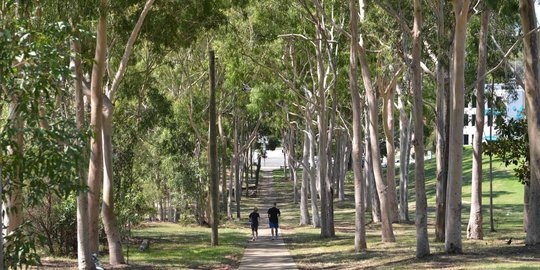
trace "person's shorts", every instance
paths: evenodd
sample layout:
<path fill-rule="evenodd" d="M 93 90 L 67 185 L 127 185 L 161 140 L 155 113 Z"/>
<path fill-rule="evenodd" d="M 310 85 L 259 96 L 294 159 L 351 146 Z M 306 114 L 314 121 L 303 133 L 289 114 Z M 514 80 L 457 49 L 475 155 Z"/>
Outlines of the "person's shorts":
<path fill-rule="evenodd" d="M 278 222 L 269 222 L 269 227 L 272 228 L 278 228 L 279 227 Z"/>
<path fill-rule="evenodd" d="M 258 231 L 258 224 L 253 224 L 252 222 L 251 227 L 252 231 Z"/>

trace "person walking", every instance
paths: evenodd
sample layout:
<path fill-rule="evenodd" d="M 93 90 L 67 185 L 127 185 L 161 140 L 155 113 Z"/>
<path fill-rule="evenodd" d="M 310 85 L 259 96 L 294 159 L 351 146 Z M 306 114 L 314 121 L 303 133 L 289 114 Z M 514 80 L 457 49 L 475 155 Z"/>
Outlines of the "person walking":
<path fill-rule="evenodd" d="M 272 238 L 271 237 L 272 240 L 277 239 L 278 235 L 279 220 L 278 218 L 280 215 L 280 210 L 276 207 L 278 203 L 274 202 L 273 207 L 268 210 L 269 226 L 271 230 Z M 275 233 L 274 231 L 275 228 Z"/>
<path fill-rule="evenodd" d="M 254 241 L 258 239 L 258 229 L 260 218 L 260 216 L 258 212 L 258 208 L 256 207 L 254 207 L 253 211 L 249 216 L 249 220 L 251 225 L 252 235 L 252 241 Z"/>

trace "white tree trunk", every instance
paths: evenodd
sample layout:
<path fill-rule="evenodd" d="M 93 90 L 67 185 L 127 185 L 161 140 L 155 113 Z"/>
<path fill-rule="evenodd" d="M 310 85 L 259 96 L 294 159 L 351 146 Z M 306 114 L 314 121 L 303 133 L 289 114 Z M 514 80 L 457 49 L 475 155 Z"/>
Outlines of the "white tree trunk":
<path fill-rule="evenodd" d="M 103 172 L 102 139 L 100 135 L 102 131 L 102 103 L 103 99 L 102 78 L 104 73 L 107 47 L 106 43 L 107 27 L 107 15 L 105 10 L 107 10 L 107 0 L 100 0 L 100 15 L 97 27 L 97 42 L 91 80 L 91 126 L 95 135 L 91 137 L 90 144 L 91 149 L 88 176 L 89 191 L 88 195 L 89 211 L 89 227 L 90 249 L 91 253 L 98 253 L 99 245 L 99 205 Z"/>
<path fill-rule="evenodd" d="M 103 120 L 102 124 L 103 148 L 103 162 L 104 166 L 103 185 L 103 196 L 102 215 L 105 232 L 107 236 L 109 251 L 109 261 L 111 265 L 115 265 L 124 264 L 125 262 L 122 250 L 121 239 L 117 226 L 116 217 L 114 211 L 113 177 L 112 158 L 112 124 L 113 106 L 108 98 L 103 98 Z"/>
<path fill-rule="evenodd" d="M 404 100 L 405 96 L 401 87 L 397 85 L 398 101 L 399 118 L 400 134 L 400 190 L 399 195 L 400 207 L 399 211 L 400 215 L 400 221 L 409 222 L 408 209 L 408 154 L 410 147 L 410 126 L 409 121 L 405 107 Z"/>
<path fill-rule="evenodd" d="M 310 175 L 309 168 L 309 150 L 310 152 L 309 135 L 304 133 L 303 152 L 303 158 L 302 162 L 305 167 L 304 168 L 302 174 L 302 178 L 300 196 L 300 225 L 307 225 L 311 224 L 309 212 L 308 198 L 309 194 L 308 192 L 309 188 Z"/>
<path fill-rule="evenodd" d="M 447 196 L 445 234 L 445 251 L 449 253 L 462 253 L 461 227 L 462 189 L 462 183 L 463 137 L 464 115 L 464 84 L 465 48 L 466 32 L 470 0 L 453 1 L 455 20 L 455 25 L 452 73 L 452 107 L 450 117 L 449 165 L 448 168 L 448 179 Z"/>

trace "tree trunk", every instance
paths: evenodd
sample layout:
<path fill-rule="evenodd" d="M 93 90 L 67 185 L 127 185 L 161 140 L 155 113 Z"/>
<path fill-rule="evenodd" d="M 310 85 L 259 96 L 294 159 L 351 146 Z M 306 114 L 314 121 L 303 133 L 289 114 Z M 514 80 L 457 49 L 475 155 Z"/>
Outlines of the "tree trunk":
<path fill-rule="evenodd" d="M 308 198 L 309 194 L 308 194 L 310 174 L 309 169 L 310 171 L 309 164 L 309 135 L 304 133 L 303 152 L 303 158 L 302 162 L 304 167 L 302 174 L 302 179 L 300 195 L 300 226 L 305 225 L 311 224 L 309 212 Z"/>
<path fill-rule="evenodd" d="M 313 130 L 311 125 L 312 121 L 312 105 L 307 105 L 310 107 L 306 112 L 306 128 L 308 135 L 309 153 L 310 179 L 310 193 L 312 213 L 312 225 L 317 228 L 321 226 L 320 222 L 320 218 L 318 204 L 318 198 L 316 170 L 315 165 L 316 163 L 314 157 L 315 148 L 314 135 Z"/>
<path fill-rule="evenodd" d="M 233 157 L 234 165 L 235 187 L 235 192 L 236 218 L 240 219 L 241 214 L 241 210 L 240 205 L 242 189 L 240 181 L 241 181 L 240 168 L 240 162 L 241 162 L 239 150 L 239 126 L 238 128 L 239 122 L 237 114 L 236 113 L 234 124 L 234 159 Z"/>
<path fill-rule="evenodd" d="M 232 203 L 233 191 L 236 193 L 236 190 L 233 190 L 234 175 L 235 169 L 234 170 L 235 163 L 235 159 L 234 155 L 231 159 L 230 166 L 230 172 L 228 188 L 227 207 L 227 216 L 229 220 L 233 219 L 232 207 Z"/>
<path fill-rule="evenodd" d="M 462 182 L 463 138 L 464 114 L 464 89 L 465 45 L 468 14 L 470 0 L 453 1 L 455 20 L 455 25 L 452 73 L 452 107 L 450 117 L 450 127 L 449 156 L 447 198 L 446 213 L 445 251 L 449 253 L 462 253 L 461 227 L 462 189 Z M 415 133 L 416 136 L 420 135 Z"/>
<path fill-rule="evenodd" d="M 478 66 L 477 73 L 478 81 L 476 89 L 476 118 L 474 139 L 473 146 L 473 162 L 472 169 L 471 192 L 471 200 L 470 217 L 467 229 L 467 239 L 483 239 L 482 222 L 483 224 L 482 207 L 482 142 L 484 126 L 484 86 L 485 82 L 484 75 L 486 71 L 487 55 L 487 43 L 488 25 L 490 13 L 488 8 L 484 5 L 484 10 L 482 13 L 481 20 L 479 44 Z"/>
<path fill-rule="evenodd" d="M 402 90 L 402 89 L 398 84 L 397 88 L 398 96 L 399 124 L 400 128 L 400 185 L 399 202 L 400 207 L 399 211 L 400 221 L 407 222 L 409 221 L 408 210 L 408 154 L 410 147 L 410 128 L 409 121 L 405 107 L 404 101 L 405 95 Z"/>
<path fill-rule="evenodd" d="M 386 172 L 388 188 L 388 198 L 390 205 L 391 210 L 390 217 L 392 222 L 399 222 L 398 206 L 396 193 L 395 180 L 395 153 L 394 130 L 394 94 L 395 86 L 393 85 L 388 88 L 389 92 L 383 95 L 383 128 L 385 136 L 386 141 L 387 157 L 387 168 Z"/>
<path fill-rule="evenodd" d="M 537 138 L 540 138 L 540 86 L 539 81 L 540 77 L 539 54 L 539 44 L 537 32 L 530 32 L 537 26 L 536 21 L 536 17 L 533 0 L 520 0 L 520 14 L 523 31 L 525 34 L 524 39 L 525 83 L 526 106 L 527 116 L 530 156 L 529 203 L 528 220 L 526 240 L 526 245 L 532 246 L 540 244 L 540 205 L 540 143 Z"/>
<path fill-rule="evenodd" d="M 217 143 L 217 139 L 216 108 L 215 83 L 215 64 L 214 49 L 209 49 L 209 63 L 210 85 L 209 116 L 208 158 L 210 178 L 209 196 L 210 200 L 210 213 L 211 237 L 211 246 L 219 246 L 218 236 L 219 214 L 219 181 Z"/>
<path fill-rule="evenodd" d="M 317 42 L 317 64 L 318 86 L 318 128 L 319 132 L 318 165 L 318 173 L 321 192 L 321 237 L 333 237 L 333 230 L 330 226 L 331 222 L 331 200 L 333 200 L 328 182 L 328 149 L 329 145 L 328 136 L 328 122 L 327 103 L 325 89 L 325 85 L 324 62 L 323 58 L 325 54 L 324 51 L 321 31 L 320 26 L 317 26 L 317 36 L 319 40 Z"/>
<path fill-rule="evenodd" d="M 102 215 L 104 228 L 107 238 L 109 250 L 109 260 L 111 265 L 115 265 L 124 264 L 125 262 L 122 250 L 121 239 L 116 222 L 116 217 L 114 211 L 113 177 L 112 158 L 112 124 L 113 106 L 108 98 L 104 97 L 103 100 L 103 116 L 102 120 L 103 150 L 104 173 L 103 178 L 103 194 Z"/>
<path fill-rule="evenodd" d="M 23 130 L 25 125 L 24 120 L 18 111 L 17 113 L 17 98 L 15 95 L 10 107 L 9 121 L 13 121 L 16 131 L 12 138 L 15 144 L 17 145 L 16 149 L 12 149 L 11 154 L 17 157 L 17 161 L 15 167 L 15 173 L 12 177 L 8 178 L 6 192 L 7 201 L 5 204 L 5 209 L 0 210 L 5 211 L 6 219 L 6 230 L 5 235 L 8 235 L 15 231 L 23 222 L 23 165 L 22 160 L 24 149 L 24 135 Z"/>
<path fill-rule="evenodd" d="M 366 241 L 365 218 L 364 191 L 365 187 L 365 181 L 363 177 L 362 166 L 362 158 L 363 154 L 362 143 L 362 115 L 363 107 L 358 88 L 358 59 L 357 55 L 359 38 L 358 35 L 358 14 L 355 0 L 350 0 L 349 5 L 351 19 L 350 24 L 351 35 L 350 54 L 350 61 L 349 84 L 351 93 L 353 116 L 353 122 L 352 157 L 354 180 L 355 208 L 355 250 L 357 253 L 367 248 Z"/>
<path fill-rule="evenodd" d="M 444 242 L 445 236 L 446 191 L 447 191 L 449 136 L 449 119 L 450 101 L 449 88 L 447 83 L 448 73 L 447 64 L 449 61 L 448 53 L 449 49 L 449 43 L 446 38 L 447 31 L 445 27 L 445 16 L 444 7 L 446 4 L 446 0 L 439 0 L 437 12 L 437 37 L 438 51 L 436 67 L 437 72 L 436 77 L 437 84 L 436 103 L 436 166 L 437 170 L 436 177 L 436 211 L 435 242 Z"/>
<path fill-rule="evenodd" d="M 368 102 L 369 127 L 368 125 L 370 144 L 371 144 L 372 168 L 375 179 L 375 183 L 380 200 L 381 209 L 382 233 L 382 242 L 395 242 L 395 237 L 393 232 L 391 218 L 390 214 L 392 210 L 388 197 L 387 187 L 383 180 L 380 159 L 380 151 L 378 145 L 378 132 L 377 103 L 375 90 L 372 85 L 370 72 L 367 57 L 362 39 L 360 37 L 360 46 L 358 58 L 359 58 L 364 86 Z M 362 23 L 364 15 L 364 0 L 360 0 L 360 20 Z"/>
<path fill-rule="evenodd" d="M 78 267 L 82 270 L 95 269 L 95 267 L 90 256 L 91 256 L 88 235 L 88 194 L 85 192 L 80 192 L 77 196 L 77 251 Z M 81 45 L 78 39 L 74 38 L 71 42 L 71 50 L 73 54 L 71 61 L 73 62 L 73 71 L 74 77 L 73 84 L 75 91 L 75 100 L 76 112 L 77 130 L 82 131 L 85 125 L 84 120 L 84 100 L 82 80 L 83 76 L 82 65 L 80 56 L 81 54 Z M 79 171 L 79 184 L 84 187 L 88 185 L 87 175 L 84 166 L 78 168 Z M 78 35 L 77 25 L 72 22 L 71 24 L 76 34 L 74 35 Z"/>
<path fill-rule="evenodd" d="M 222 188 L 221 186 L 222 192 L 222 202 L 223 206 L 227 206 L 228 205 L 227 200 L 228 202 L 226 194 L 230 194 L 231 190 L 227 190 L 227 164 L 226 160 L 227 154 L 227 140 L 224 133 L 222 121 L 222 116 L 220 113 L 218 116 L 218 127 L 221 144 L 221 150 L 222 148 L 221 157 L 221 170 Z"/>
<path fill-rule="evenodd" d="M 412 86 L 414 98 L 413 103 L 415 117 L 414 118 L 415 139 L 413 142 L 415 150 L 415 180 L 416 202 L 416 237 L 417 241 L 416 250 L 416 258 L 422 258 L 430 254 L 427 226 L 427 202 L 425 186 L 424 163 L 424 124 L 422 92 L 422 73 L 420 65 L 421 51 L 421 31 L 422 25 L 421 0 L 414 0 L 414 20 L 413 33 L 412 66 L 411 64 L 412 74 Z"/>
<path fill-rule="evenodd" d="M 91 253 L 98 253 L 99 249 L 99 205 L 103 175 L 103 169 L 102 138 L 102 117 L 103 85 L 102 78 L 104 73 L 107 47 L 106 39 L 107 31 L 107 0 L 100 0 L 100 15 L 97 27 L 97 39 L 94 62 L 92 71 L 91 84 L 91 125 L 94 136 L 91 137 L 90 144 L 91 149 L 88 176 L 89 191 L 88 196 L 89 231 L 90 247 Z"/>
<path fill-rule="evenodd" d="M 524 232 L 527 232 L 528 221 L 529 207 L 530 192 L 528 184 L 524 184 L 524 198 L 523 217 L 523 224 Z"/>
<path fill-rule="evenodd" d="M 371 198 L 370 203 L 371 201 L 372 222 L 377 224 L 381 222 L 381 211 L 380 202 L 375 183 L 375 179 L 372 168 L 373 168 L 372 164 L 373 164 L 371 152 L 372 148 L 370 144 L 369 134 L 366 130 L 365 146 L 366 150 L 365 151 L 365 157 L 364 168 L 366 177 L 366 181 L 368 188 L 367 193 L 369 193 Z M 369 124 L 367 112 L 366 113 L 366 129 Z"/>

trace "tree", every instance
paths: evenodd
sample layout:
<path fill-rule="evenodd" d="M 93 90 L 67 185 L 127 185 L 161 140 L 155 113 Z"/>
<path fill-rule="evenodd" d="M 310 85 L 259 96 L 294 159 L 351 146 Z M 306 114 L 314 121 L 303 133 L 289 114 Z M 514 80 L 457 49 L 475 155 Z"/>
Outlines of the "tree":
<path fill-rule="evenodd" d="M 358 14 L 355 0 L 350 0 L 349 4 L 350 14 L 350 27 L 351 31 L 350 52 L 350 63 L 349 80 L 352 102 L 353 120 L 352 158 L 354 178 L 355 202 L 355 251 L 358 252 L 367 248 L 366 242 L 365 221 L 365 208 L 364 204 L 365 182 L 362 170 L 362 151 L 362 114 L 363 108 L 361 99 L 359 94 L 358 83 L 358 59 L 357 55 L 358 49 Z"/>
<path fill-rule="evenodd" d="M 371 149 L 371 155 L 373 170 L 375 177 L 375 182 L 380 201 L 381 209 L 382 231 L 382 238 L 383 242 L 394 242 L 395 238 L 393 232 L 390 214 L 391 214 L 391 207 L 388 198 L 387 188 L 382 176 L 382 172 L 380 160 L 380 153 L 378 141 L 377 106 L 375 90 L 372 83 L 366 52 L 366 47 L 361 36 L 358 56 L 361 69 L 364 86 L 368 102 L 369 126 L 368 126 Z M 364 1 L 360 0 L 360 22 L 364 21 Z"/>
<path fill-rule="evenodd" d="M 445 251 L 449 253 L 462 253 L 461 227 L 462 169 L 463 143 L 464 105 L 464 74 L 465 60 L 464 62 L 465 50 L 466 31 L 468 20 L 468 15 L 470 0 L 455 0 L 452 1 L 455 18 L 454 45 L 453 49 L 452 78 L 452 105 L 450 117 L 450 130 L 448 174 L 447 201 L 445 223 Z"/>
<path fill-rule="evenodd" d="M 424 163 L 424 139 L 423 135 L 424 131 L 423 115 L 422 78 L 420 65 L 421 51 L 421 35 L 422 21 L 421 0 L 414 0 L 414 23 L 412 35 L 413 37 L 412 60 L 412 86 L 414 98 L 414 128 L 415 138 L 413 142 L 415 151 L 415 179 L 416 201 L 416 227 L 417 243 L 416 256 L 420 258 L 430 254 L 427 228 L 427 202 L 425 186 Z"/>
<path fill-rule="evenodd" d="M 485 108 L 484 89 L 485 82 L 484 75 L 486 71 L 487 55 L 487 39 L 490 11 L 485 4 L 481 17 L 481 22 L 479 46 L 478 65 L 477 72 L 478 82 L 476 88 L 476 116 L 475 131 L 473 145 L 473 163 L 471 187 L 471 203 L 470 216 L 467 231 L 467 239 L 483 239 L 483 234 L 482 225 L 483 221 L 482 212 L 482 166 L 482 141 L 483 137 Z"/>
<path fill-rule="evenodd" d="M 526 112 L 528 129 L 529 145 L 530 162 L 529 166 L 530 170 L 529 189 L 529 208 L 527 229 L 526 244 L 532 246 L 540 244 L 540 214 L 540 141 L 531 138 L 540 138 L 540 83 L 539 85 L 540 73 L 539 44 L 537 32 L 533 29 L 537 26 L 534 5 L 534 1 L 530 0 L 520 0 L 520 6 L 519 6 L 522 29 L 524 34 L 523 43 L 524 47 L 525 79 Z"/>
<path fill-rule="evenodd" d="M 88 211 L 90 224 L 89 229 L 90 249 L 91 253 L 97 253 L 99 246 L 99 202 L 101 191 L 101 185 L 103 174 L 103 139 L 101 135 L 102 129 L 102 104 L 103 86 L 102 78 L 104 73 L 107 47 L 106 43 L 107 29 L 108 0 L 100 0 L 99 5 L 99 17 L 96 32 L 97 39 L 93 66 L 92 71 L 90 92 L 91 98 L 91 118 L 90 123 L 93 134 L 90 141 L 90 162 L 88 172 L 88 183 L 89 187 L 88 200 L 89 207 Z"/>

